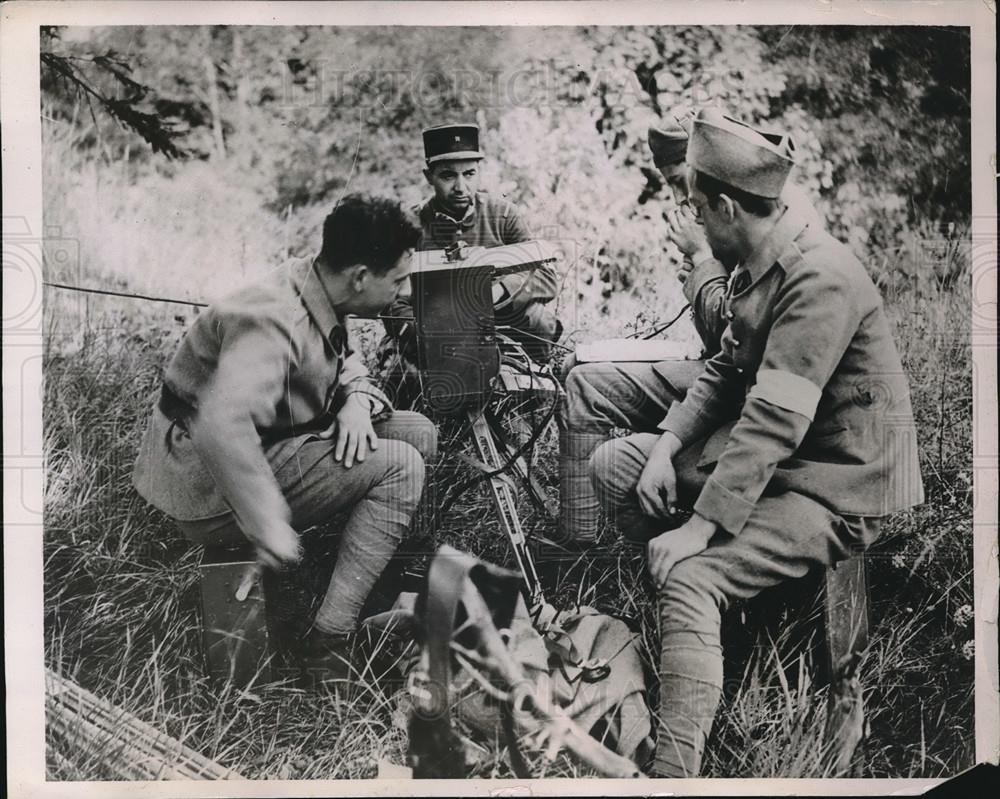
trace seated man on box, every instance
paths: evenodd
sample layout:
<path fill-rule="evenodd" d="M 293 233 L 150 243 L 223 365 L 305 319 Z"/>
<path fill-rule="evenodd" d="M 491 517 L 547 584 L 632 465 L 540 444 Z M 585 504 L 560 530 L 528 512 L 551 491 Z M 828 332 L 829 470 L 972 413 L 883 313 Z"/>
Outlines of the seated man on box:
<path fill-rule="evenodd" d="M 690 202 L 700 216 L 712 254 L 732 272 L 727 299 L 728 324 L 717 352 L 682 401 L 672 404 L 655 432 L 639 433 L 600 445 L 590 460 L 597 496 L 611 518 L 648 539 L 648 567 L 657 590 L 661 638 L 661 701 L 655 772 L 662 776 L 696 776 L 721 695 L 723 663 L 720 642 L 720 614 L 731 602 L 749 598 L 769 587 L 831 565 L 868 546 L 878 535 L 882 517 L 924 501 L 908 386 L 879 294 L 862 265 L 845 246 L 779 199 L 793 160 L 789 136 L 763 133 L 708 108 L 695 119 L 688 148 Z M 693 506 L 693 516 L 678 528 L 674 519 L 679 505 Z M 643 391 L 630 385 L 622 393 Z"/>
<path fill-rule="evenodd" d="M 344 676 L 349 670 L 359 611 L 407 530 L 420 498 L 424 479 L 424 459 L 436 453 L 436 429 L 419 413 L 393 412 L 384 397 L 366 378 L 366 368 L 347 342 L 346 315 L 373 315 L 390 304 L 409 275 L 412 254 L 421 234 L 415 220 L 391 200 L 350 195 L 325 218 L 321 252 L 314 258 L 297 259 L 206 309 L 187 332 L 164 375 L 162 393 L 143 440 L 134 471 L 134 483 L 141 496 L 176 520 L 189 539 L 208 546 L 231 546 L 250 539 L 262 563 L 275 569 L 300 559 L 299 531 L 326 523 L 341 510 L 351 512 L 342 531 L 336 565 L 307 641 L 304 665 L 313 678 Z"/>
<path fill-rule="evenodd" d="M 531 237 L 515 205 L 480 190 L 480 163 L 485 156 L 479 145 L 479 127 L 473 124 L 435 126 L 422 131 L 426 164 L 424 175 L 433 190 L 433 196 L 416 208 L 422 231 L 418 250 L 443 250 L 461 241 L 472 247 L 495 247 L 528 241 Z M 521 344 L 532 359 L 542 363 L 549 358 L 552 342 L 559 340 L 562 327 L 548 304 L 555 298 L 558 287 L 557 274 L 551 265 L 544 265 L 527 272 L 504 275 L 496 279 L 493 286 L 493 298 L 496 324 L 505 328 L 500 331 Z M 417 350 L 413 323 L 405 321 L 414 315 L 406 290 L 386 313 L 385 325 L 389 335 L 380 348 L 379 362 L 388 379 L 387 390 L 398 405 L 414 393 L 411 384 L 416 373 Z"/>
<path fill-rule="evenodd" d="M 702 342 L 701 360 L 668 359 L 657 363 L 621 362 L 570 363 L 566 384 L 566 401 L 560 408 L 560 544 L 576 549 L 585 549 L 595 542 L 598 530 L 598 505 L 589 476 L 588 461 L 595 448 L 609 439 L 614 427 L 652 432 L 673 403 L 681 399 L 703 370 L 707 359 L 719 352 L 721 338 L 729 319 L 725 299 L 730 270 L 711 253 L 702 226 L 689 206 L 685 158 L 694 109 L 674 108 L 672 123 L 662 128 L 650 127 L 647 139 L 654 163 L 670 190 L 675 206 L 667 212 L 668 235 L 684 257 L 677 276 L 690 307 L 692 320 Z M 799 209 L 810 225 L 821 226 L 820 219 L 804 191 L 790 183 L 781 192 L 784 202 Z M 631 530 L 624 531 L 627 540 L 631 540 Z"/>

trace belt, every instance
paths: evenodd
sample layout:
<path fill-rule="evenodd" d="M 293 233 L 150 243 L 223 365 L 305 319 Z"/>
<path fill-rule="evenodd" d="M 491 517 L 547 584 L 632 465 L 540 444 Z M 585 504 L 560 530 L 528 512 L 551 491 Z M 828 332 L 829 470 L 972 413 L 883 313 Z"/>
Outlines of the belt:
<path fill-rule="evenodd" d="M 171 422 L 182 430 L 188 432 L 187 422 L 194 415 L 196 407 L 176 394 L 165 382 L 161 387 L 160 396 L 157 403 L 158 408 Z M 327 429 L 336 417 L 329 411 L 306 424 L 297 425 L 288 430 L 277 431 L 271 430 L 258 431 L 262 446 L 266 448 L 284 439 L 299 435 L 319 432 Z M 384 399 L 384 404 L 388 405 L 388 400 Z"/>
<path fill-rule="evenodd" d="M 177 395 L 165 382 L 161 387 L 160 397 L 157 404 L 159 409 L 165 416 L 182 429 L 187 430 L 186 421 L 195 411 L 194 406 Z"/>
<path fill-rule="evenodd" d="M 157 403 L 158 408 L 171 423 L 185 432 L 189 432 L 188 427 L 188 421 L 195 413 L 196 407 L 176 394 L 165 382 L 161 387 L 160 396 Z M 323 431 L 332 423 L 333 417 L 329 415 L 323 415 L 307 424 L 297 426 L 285 431 L 258 430 L 261 446 L 266 448 L 282 440 L 298 435 Z"/>

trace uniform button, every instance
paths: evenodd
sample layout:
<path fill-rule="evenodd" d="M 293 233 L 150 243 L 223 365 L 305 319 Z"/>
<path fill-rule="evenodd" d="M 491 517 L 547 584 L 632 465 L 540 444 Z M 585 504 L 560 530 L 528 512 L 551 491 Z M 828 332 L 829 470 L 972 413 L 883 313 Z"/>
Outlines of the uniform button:
<path fill-rule="evenodd" d="M 735 313 L 730 310 L 728 311 L 727 311 L 725 315 L 726 319 L 730 320 L 734 319 L 734 314 Z"/>
<path fill-rule="evenodd" d="M 740 367 L 737 367 L 736 370 L 738 374 L 743 374 L 744 372 L 744 368 Z"/>
<path fill-rule="evenodd" d="M 733 338 L 732 343 L 734 347 L 739 347 L 741 343 L 739 339 L 734 339 Z"/>

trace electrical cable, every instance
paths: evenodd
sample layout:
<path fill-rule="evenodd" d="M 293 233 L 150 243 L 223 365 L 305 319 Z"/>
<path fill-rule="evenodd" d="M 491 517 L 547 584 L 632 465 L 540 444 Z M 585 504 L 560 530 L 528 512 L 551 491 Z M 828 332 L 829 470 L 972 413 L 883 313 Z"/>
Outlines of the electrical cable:
<path fill-rule="evenodd" d="M 191 300 L 182 300 L 171 298 L 115 291 L 106 289 L 99 289 L 46 281 L 43 281 L 42 286 L 84 293 L 160 302 L 197 307 L 209 307 L 207 303 Z"/>
<path fill-rule="evenodd" d="M 691 308 L 690 304 L 686 303 L 681 309 L 675 317 L 665 324 L 655 329 L 651 332 L 642 336 L 642 340 L 648 340 L 663 332 L 675 324 L 682 317 L 685 312 Z M 632 338 L 638 338 L 640 334 L 636 333 L 629 337 Z"/>
<path fill-rule="evenodd" d="M 551 346 L 553 346 L 568 352 L 574 352 L 573 348 L 556 342 L 544 337 L 515 327 L 511 325 L 496 325 L 496 330 L 517 330 L 519 335 L 523 335 L 532 338 L 536 339 Z"/>
<path fill-rule="evenodd" d="M 495 469 L 487 471 L 483 471 L 464 481 L 451 490 L 434 515 L 435 526 L 461 495 L 479 483 L 509 471 L 517 461 L 528 449 L 533 447 L 555 414 L 559 401 L 559 385 L 554 375 L 549 374 L 545 377 L 551 380 L 556 388 L 555 396 L 542 421 L 539 425 L 535 425 L 531 434 L 507 459 L 502 465 Z"/>

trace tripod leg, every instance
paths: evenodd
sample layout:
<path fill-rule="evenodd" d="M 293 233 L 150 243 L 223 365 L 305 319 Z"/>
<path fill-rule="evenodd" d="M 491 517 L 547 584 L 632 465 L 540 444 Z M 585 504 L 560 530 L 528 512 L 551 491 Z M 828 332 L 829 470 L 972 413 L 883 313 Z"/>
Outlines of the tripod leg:
<path fill-rule="evenodd" d="M 557 514 L 551 510 L 546 502 L 544 489 L 535 477 L 529 471 L 524 456 L 519 456 L 514 462 L 513 467 L 533 503 L 538 510 L 546 514 L 553 520 Z M 485 412 L 486 420 L 505 457 L 508 458 L 515 452 L 517 447 L 509 440 L 502 427 L 498 418 L 490 412 Z"/>
<path fill-rule="evenodd" d="M 509 483 L 500 475 L 488 479 L 493 500 L 502 524 L 511 543 L 518 566 L 524 578 L 528 594 L 529 605 L 532 609 L 544 602 L 539 579 L 516 509 L 516 497 Z M 503 464 L 499 454 L 496 439 L 484 415 L 474 410 L 469 410 L 469 417 L 473 442 L 482 461 L 492 470 L 500 468 Z"/>

